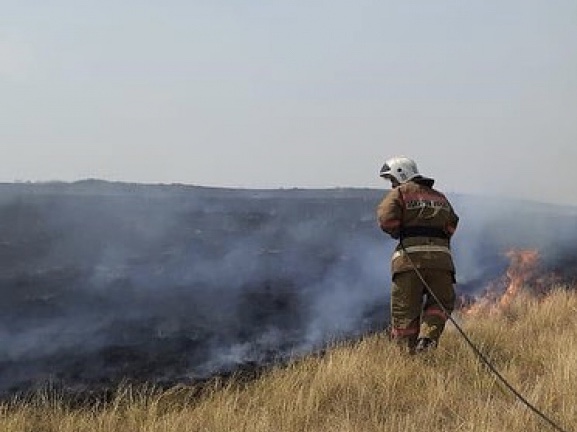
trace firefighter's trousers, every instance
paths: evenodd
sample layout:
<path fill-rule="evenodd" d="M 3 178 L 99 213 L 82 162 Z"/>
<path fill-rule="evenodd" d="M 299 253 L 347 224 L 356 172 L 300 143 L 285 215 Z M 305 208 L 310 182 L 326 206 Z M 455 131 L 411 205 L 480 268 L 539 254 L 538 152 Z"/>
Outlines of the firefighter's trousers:
<path fill-rule="evenodd" d="M 443 331 L 448 318 L 428 291 L 415 271 L 407 271 L 394 274 L 391 292 L 391 322 L 392 328 L 391 335 L 400 345 L 407 348 L 411 351 L 414 347 L 418 338 L 429 338 L 437 342 Z M 446 270 L 432 269 L 419 269 L 422 276 L 449 314 L 453 311 L 455 303 L 454 276 L 452 272 Z"/>

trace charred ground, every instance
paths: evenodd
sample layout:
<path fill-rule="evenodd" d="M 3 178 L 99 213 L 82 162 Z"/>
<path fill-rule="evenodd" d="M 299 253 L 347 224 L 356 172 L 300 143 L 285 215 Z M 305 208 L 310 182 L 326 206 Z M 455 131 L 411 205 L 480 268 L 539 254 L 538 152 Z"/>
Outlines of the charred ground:
<path fill-rule="evenodd" d="M 233 369 L 247 363 L 263 364 L 320 345 L 329 332 L 334 336 L 384 325 L 384 297 L 373 306 L 358 312 L 344 328 L 319 329 L 317 334 L 310 328 L 326 278 L 338 267 L 355 267 L 354 257 L 349 255 L 342 242 L 381 241 L 371 214 L 379 194 L 374 191 L 241 191 L 174 186 L 139 186 L 92 181 L 73 184 L 3 185 L 0 198 L 0 319 L 3 343 L 0 353 L 0 391 L 4 394 L 41 385 L 48 381 L 71 388 L 88 388 L 117 385 L 123 379 L 145 382 L 168 382 L 201 378 Z"/>
<path fill-rule="evenodd" d="M 176 185 L 158 186 L 87 181 L 70 184 L 0 184 L 0 395 L 6 396 L 50 383 L 79 393 L 112 388 L 124 380 L 163 384 L 200 380 L 251 365 L 258 367 L 317 350 L 335 339 L 352 338 L 387 326 L 388 257 L 394 244 L 377 230 L 373 212 L 384 191 L 361 189 L 305 190 L 228 190 Z M 572 260 L 574 250 L 566 235 L 526 239 L 529 232 L 544 226 L 551 213 L 526 209 L 531 221 L 510 229 L 487 231 L 496 220 L 509 225 L 514 218 L 465 197 L 455 197 L 456 208 L 467 221 L 454 247 L 462 262 L 461 289 L 473 294 L 506 268 L 506 259 L 500 254 L 505 247 L 528 243 L 556 252 L 548 266 Z M 556 210 L 557 227 L 572 236 L 576 233 L 574 216 Z"/>

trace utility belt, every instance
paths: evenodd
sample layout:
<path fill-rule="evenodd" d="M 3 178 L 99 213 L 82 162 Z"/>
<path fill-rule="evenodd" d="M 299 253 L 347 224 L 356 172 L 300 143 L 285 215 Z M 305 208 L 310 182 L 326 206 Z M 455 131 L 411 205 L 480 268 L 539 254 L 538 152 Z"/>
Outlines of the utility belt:
<path fill-rule="evenodd" d="M 410 246 L 403 248 L 405 249 L 398 250 L 394 252 L 391 259 L 394 260 L 399 257 L 403 256 L 405 253 L 424 252 L 436 252 L 445 253 L 450 255 L 451 253 L 450 249 L 446 246 L 432 245 L 416 245 L 414 246 Z"/>
<path fill-rule="evenodd" d="M 414 226 L 410 227 L 404 227 L 401 229 L 400 236 L 401 239 L 405 238 L 414 237 L 431 237 L 445 239 L 449 238 L 448 234 L 442 229 L 434 227 L 418 226 Z"/>

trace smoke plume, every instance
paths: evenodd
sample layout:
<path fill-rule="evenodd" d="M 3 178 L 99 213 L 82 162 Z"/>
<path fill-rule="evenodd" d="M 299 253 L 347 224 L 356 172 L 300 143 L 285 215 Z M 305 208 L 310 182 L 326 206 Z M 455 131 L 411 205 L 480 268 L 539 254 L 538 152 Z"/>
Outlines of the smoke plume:
<path fill-rule="evenodd" d="M 374 210 L 385 191 L 371 190 L 233 190 L 178 186 L 149 186 L 86 181 L 72 184 L 13 184 L 0 186 L 0 395 L 36 388 L 50 382 L 81 390 L 116 385 L 123 379 L 161 383 L 187 382 L 234 370 L 245 364 L 262 365 L 309 353 L 333 341 L 383 329 L 388 324 L 389 260 L 395 243 L 377 229 Z M 454 195 L 453 203 L 462 220 L 453 242 L 458 273 L 458 289 L 472 295 L 502 273 L 507 264 L 503 251 L 510 247 L 538 247 L 553 267 L 572 258 L 577 228 L 574 209 Z"/>

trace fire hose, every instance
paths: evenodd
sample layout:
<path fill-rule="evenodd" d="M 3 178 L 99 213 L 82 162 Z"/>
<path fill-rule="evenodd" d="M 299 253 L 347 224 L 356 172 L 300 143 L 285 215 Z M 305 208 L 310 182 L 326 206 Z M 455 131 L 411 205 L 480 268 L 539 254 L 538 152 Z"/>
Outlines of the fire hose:
<path fill-rule="evenodd" d="M 517 390 L 507 381 L 491 362 L 479 349 L 471 340 L 445 307 L 428 284 L 408 253 L 401 238 L 400 243 L 401 249 L 421 282 L 426 289 L 463 338 L 480 360 L 499 380 L 511 393 L 535 414 L 548 424 L 554 429 L 560 432 L 570 432 L 562 428 L 532 404 Z"/>

